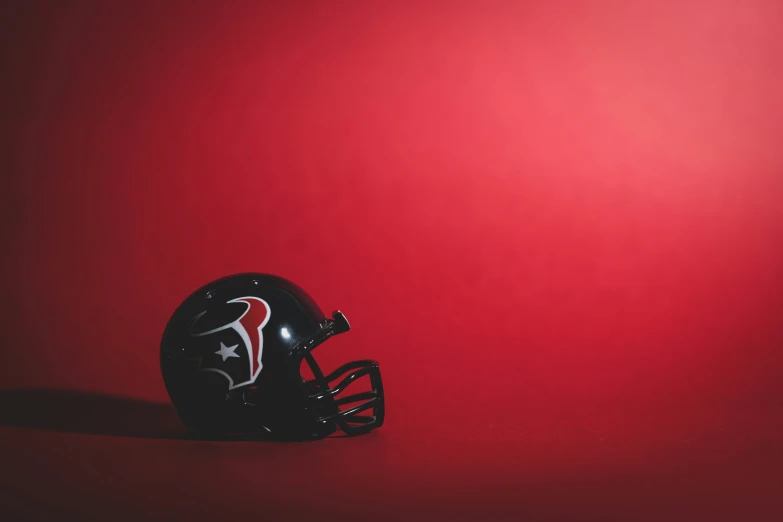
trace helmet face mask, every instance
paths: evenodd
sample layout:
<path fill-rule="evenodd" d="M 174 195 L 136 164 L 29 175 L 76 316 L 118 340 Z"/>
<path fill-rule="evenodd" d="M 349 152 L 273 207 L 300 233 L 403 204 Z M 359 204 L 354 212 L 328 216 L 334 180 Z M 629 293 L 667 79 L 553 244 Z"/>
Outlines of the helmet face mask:
<path fill-rule="evenodd" d="M 310 440 L 322 438 L 340 431 L 349 436 L 366 433 L 382 425 L 384 420 L 384 402 L 383 387 L 378 362 L 365 359 L 348 363 L 325 375 L 316 362 L 313 351 L 331 337 L 349 330 L 351 325 L 339 310 L 329 319 L 304 291 L 289 281 L 275 276 L 251 273 L 234 275 L 212 282 L 193 293 L 178 307 L 167 325 L 161 344 L 161 369 L 168 393 L 183 423 L 195 436 L 215 438 L 263 438 L 277 440 Z M 312 378 L 304 378 L 300 368 L 308 368 Z M 352 392 L 360 388 L 366 391 Z"/>

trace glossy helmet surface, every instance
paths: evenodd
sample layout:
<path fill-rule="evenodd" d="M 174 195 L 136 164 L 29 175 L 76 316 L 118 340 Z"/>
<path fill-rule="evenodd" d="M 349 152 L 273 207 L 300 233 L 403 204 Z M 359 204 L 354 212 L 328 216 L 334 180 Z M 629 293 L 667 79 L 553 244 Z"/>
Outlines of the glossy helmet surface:
<path fill-rule="evenodd" d="M 228 276 L 212 282 L 195 291 L 180 304 L 167 324 L 161 343 L 160 359 L 162 374 L 167 390 L 181 420 L 194 435 L 211 437 L 256 436 L 281 440 L 308 440 L 322 438 L 340 430 L 348 435 L 365 433 L 382 425 L 384 420 L 384 397 L 380 371 L 376 360 L 361 360 L 347 363 L 325 376 L 314 359 L 313 350 L 333 335 L 348 331 L 351 326 L 339 310 L 328 319 L 310 296 L 292 282 L 270 274 L 247 273 Z M 369 389 L 360 393 L 342 394 L 348 387 L 363 381 Z M 307 378 L 302 375 L 303 360 L 313 374 Z"/>

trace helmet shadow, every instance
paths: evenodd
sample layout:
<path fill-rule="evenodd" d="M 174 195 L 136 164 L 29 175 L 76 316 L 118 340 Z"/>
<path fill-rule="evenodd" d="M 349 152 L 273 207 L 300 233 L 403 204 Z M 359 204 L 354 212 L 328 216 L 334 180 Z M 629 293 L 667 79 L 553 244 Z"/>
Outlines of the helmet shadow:
<path fill-rule="evenodd" d="M 190 438 L 178 418 L 172 405 L 118 396 L 87 392 L 56 389 L 32 388 L 0 390 L 0 426 L 22 427 L 50 431 L 144 438 L 186 439 Z"/>
<path fill-rule="evenodd" d="M 0 389 L 0 426 L 27 428 L 49 431 L 123 437 L 162 439 L 214 441 L 281 442 L 275 440 L 239 435 L 197 435 L 188 432 L 180 420 L 173 405 L 169 403 L 160 403 L 109 394 L 70 390 L 41 388 Z M 327 438 L 342 438 L 348 436 L 341 434 L 334 434 Z"/>

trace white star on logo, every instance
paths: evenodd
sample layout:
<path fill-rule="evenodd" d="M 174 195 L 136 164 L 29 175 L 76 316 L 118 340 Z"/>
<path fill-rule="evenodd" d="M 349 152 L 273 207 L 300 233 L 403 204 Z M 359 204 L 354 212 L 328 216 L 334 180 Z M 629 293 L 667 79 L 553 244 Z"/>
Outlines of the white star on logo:
<path fill-rule="evenodd" d="M 213 352 L 222 356 L 224 362 L 231 357 L 241 357 L 235 353 L 235 349 L 239 346 L 237 345 L 227 347 L 222 341 L 221 343 L 221 347 L 217 352 Z"/>

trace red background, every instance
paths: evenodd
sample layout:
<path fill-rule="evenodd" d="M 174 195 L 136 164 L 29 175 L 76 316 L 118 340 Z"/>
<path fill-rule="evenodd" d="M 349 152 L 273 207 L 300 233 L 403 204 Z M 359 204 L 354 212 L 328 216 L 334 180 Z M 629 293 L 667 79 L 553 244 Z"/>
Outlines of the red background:
<path fill-rule="evenodd" d="M 783 204 L 782 4 L 772 1 L 615 1 L 588 2 L 113 2 L 6 3 L 2 11 L 3 330 L 0 371 L 6 411 L 0 417 L 0 504 L 12 519 L 258 519 L 371 519 L 682 520 L 780 520 L 783 516 Z M 237 271 L 271 272 L 289 278 L 308 290 L 326 311 L 341 308 L 354 326 L 349 335 L 329 341 L 317 354 L 326 370 L 354 358 L 379 358 L 387 392 L 387 425 L 367 437 L 294 445 L 196 442 L 166 438 L 177 429 L 158 369 L 158 343 L 168 317 L 187 294 L 209 280 Z M 19 412 L 45 403 L 42 416 Z"/>

